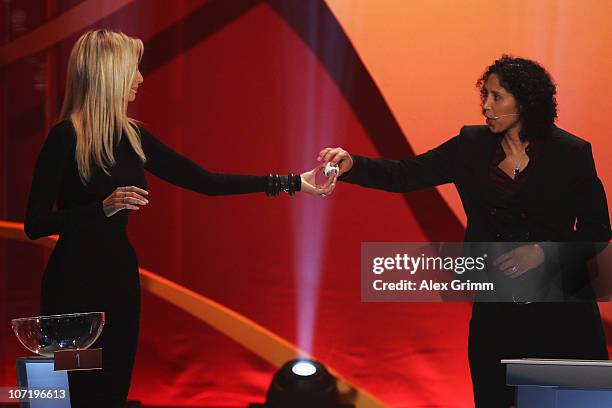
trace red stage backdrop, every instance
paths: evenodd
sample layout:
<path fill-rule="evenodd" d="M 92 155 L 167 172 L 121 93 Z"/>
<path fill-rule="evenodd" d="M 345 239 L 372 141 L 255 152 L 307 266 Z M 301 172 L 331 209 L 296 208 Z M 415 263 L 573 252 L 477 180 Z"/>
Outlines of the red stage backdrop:
<path fill-rule="evenodd" d="M 100 2 L 88 12 L 93 0 L 4 1 L 3 5 L 0 119 L 0 218 L 22 221 L 35 158 L 61 107 L 68 54 L 75 40 L 85 29 L 107 27 L 144 39 L 145 53 L 141 67 L 145 80 L 129 113 L 163 141 L 211 171 L 253 174 L 302 172 L 315 165 L 315 155 L 321 147 L 339 145 L 362 155 L 400 158 L 424 151 L 455 135 L 463 124 L 482 122 L 474 82 L 488 64 L 505 52 L 539 60 L 559 83 L 560 126 L 592 142 L 599 173 L 607 188 L 612 181 L 611 142 L 612 124 L 604 118 L 610 103 L 612 62 L 607 59 L 612 33 L 603 18 L 612 12 L 612 5 L 602 2 L 514 2 L 501 7 L 487 1 L 450 2 L 215 0 L 206 1 L 118 0 Z M 470 304 L 361 304 L 358 278 L 361 241 L 460 241 L 465 217 L 452 186 L 405 195 L 391 194 L 340 184 L 332 196 L 323 200 L 305 196 L 269 198 L 262 194 L 233 197 L 206 197 L 171 186 L 150 175 L 150 205 L 130 217 L 130 237 L 144 267 L 230 307 L 294 343 L 304 334 L 297 318 L 304 309 L 315 311 L 310 352 L 393 407 L 471 407 L 472 395 L 466 351 Z M 262 400 L 275 369 L 228 338 L 163 301 L 144 292 L 140 342 L 130 397 L 149 405 L 243 405 Z M 0 385 L 15 385 L 14 358 L 26 354 L 10 331 L 9 319 L 37 314 L 40 278 L 49 252 L 34 245 L 0 240 Z M 320 279 L 316 298 L 298 304 L 302 295 L 297 273 L 306 264 L 313 280 Z M 43 26 L 49 43 L 15 51 L 7 46 Z"/>

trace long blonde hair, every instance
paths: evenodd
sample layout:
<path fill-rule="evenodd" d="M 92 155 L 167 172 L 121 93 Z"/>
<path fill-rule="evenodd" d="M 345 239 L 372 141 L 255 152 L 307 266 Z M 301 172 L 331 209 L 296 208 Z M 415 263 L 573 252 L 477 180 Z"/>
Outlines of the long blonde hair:
<path fill-rule="evenodd" d="M 114 136 L 125 134 L 134 150 L 143 162 L 146 160 L 135 121 L 127 116 L 127 107 L 130 89 L 143 52 L 143 42 L 119 32 L 103 29 L 85 32 L 77 41 L 73 47 L 69 58 L 65 96 L 59 120 L 71 120 L 76 132 L 76 150 L 75 155 L 80 178 L 84 184 L 90 181 L 94 165 L 100 168 L 107 174 L 116 161 L 113 154 Z"/>

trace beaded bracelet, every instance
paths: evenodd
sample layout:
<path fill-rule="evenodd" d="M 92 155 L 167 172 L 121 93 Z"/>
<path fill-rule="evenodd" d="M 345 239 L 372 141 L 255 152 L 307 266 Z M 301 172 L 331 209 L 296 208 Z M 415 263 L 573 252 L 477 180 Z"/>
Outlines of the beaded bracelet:
<path fill-rule="evenodd" d="M 269 196 L 277 196 L 280 192 L 284 192 L 290 195 L 294 195 L 298 191 L 300 191 L 301 183 L 301 176 L 291 173 L 287 175 L 281 175 L 269 173 L 267 177 L 267 183 L 266 194 Z"/>

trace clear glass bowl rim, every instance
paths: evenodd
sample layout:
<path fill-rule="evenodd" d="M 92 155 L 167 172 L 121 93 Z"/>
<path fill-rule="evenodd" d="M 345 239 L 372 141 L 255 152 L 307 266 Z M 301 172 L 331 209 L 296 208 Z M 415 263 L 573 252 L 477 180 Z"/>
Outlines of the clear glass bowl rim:
<path fill-rule="evenodd" d="M 63 314 L 52 315 L 40 316 L 11 319 L 12 324 L 32 320 L 47 320 L 60 318 L 73 317 L 92 315 L 99 315 L 101 314 L 104 319 L 105 315 L 105 312 L 83 312 L 79 313 Z"/>

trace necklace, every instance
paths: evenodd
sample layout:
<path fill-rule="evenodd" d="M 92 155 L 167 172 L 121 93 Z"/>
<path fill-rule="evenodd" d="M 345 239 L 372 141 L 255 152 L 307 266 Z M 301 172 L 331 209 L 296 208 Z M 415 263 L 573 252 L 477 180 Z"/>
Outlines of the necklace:
<path fill-rule="evenodd" d="M 522 161 L 522 160 L 519 162 L 518 163 L 511 159 L 514 165 L 513 173 L 515 177 L 516 176 L 520 173 L 521 169 L 520 169 Z"/>
<path fill-rule="evenodd" d="M 512 162 L 514 166 L 513 171 L 514 176 L 518 176 L 521 171 L 522 164 L 523 160 L 522 159 L 518 162 L 513 159 L 515 158 L 510 157 L 510 159 Z M 508 145 L 507 139 L 506 142 Z"/>

